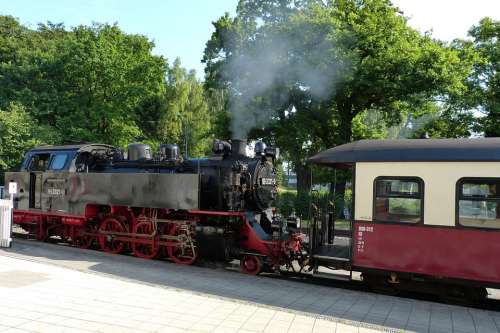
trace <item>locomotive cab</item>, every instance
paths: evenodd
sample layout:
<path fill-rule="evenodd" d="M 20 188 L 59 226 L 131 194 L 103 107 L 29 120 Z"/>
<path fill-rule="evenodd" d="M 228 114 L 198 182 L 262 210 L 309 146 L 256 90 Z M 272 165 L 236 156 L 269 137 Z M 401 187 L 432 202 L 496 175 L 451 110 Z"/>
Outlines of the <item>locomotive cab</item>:
<path fill-rule="evenodd" d="M 109 145 L 91 144 L 84 144 L 80 145 L 52 146 L 44 146 L 33 149 L 27 153 L 19 171 L 42 172 L 75 172 L 88 171 L 100 160 L 104 159 L 111 152 L 113 152 L 117 149 Z"/>

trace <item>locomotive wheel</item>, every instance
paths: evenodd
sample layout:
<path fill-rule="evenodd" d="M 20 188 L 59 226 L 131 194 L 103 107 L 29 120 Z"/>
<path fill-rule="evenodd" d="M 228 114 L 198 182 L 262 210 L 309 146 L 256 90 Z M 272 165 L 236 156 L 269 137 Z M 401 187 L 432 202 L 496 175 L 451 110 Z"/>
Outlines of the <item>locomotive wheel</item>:
<path fill-rule="evenodd" d="M 196 260 L 197 256 L 197 252 L 192 241 L 188 235 L 186 234 L 186 230 L 183 230 L 178 224 L 173 224 L 170 228 L 169 236 L 178 236 L 181 240 L 181 241 L 171 246 L 167 246 L 167 253 L 169 258 L 174 262 L 178 264 L 190 265 Z"/>
<path fill-rule="evenodd" d="M 90 248 L 92 245 L 95 239 L 93 236 L 86 235 L 85 233 L 92 233 L 95 231 L 91 224 L 86 224 L 84 228 L 80 228 L 76 231 L 77 233 L 74 240 L 73 241 L 73 245 L 79 248 L 86 249 Z"/>
<path fill-rule="evenodd" d="M 262 261 L 259 257 L 252 255 L 246 255 L 241 258 L 240 263 L 240 268 L 243 273 L 251 275 L 255 275 L 259 274 L 262 270 Z"/>
<path fill-rule="evenodd" d="M 137 238 L 139 239 L 151 241 L 151 244 L 148 244 L 132 242 L 131 246 L 133 254 L 138 257 L 147 259 L 151 259 L 157 256 L 159 251 L 159 247 L 157 237 L 155 236 L 151 239 L 143 237 Z M 153 231 L 152 224 L 149 222 L 139 222 L 134 228 L 134 233 L 138 234 L 151 235 Z"/>
<path fill-rule="evenodd" d="M 125 244 L 123 241 L 113 239 L 113 235 L 103 235 L 98 237 L 100 248 L 105 252 L 117 254 L 123 251 Z M 109 217 L 104 220 L 100 223 L 99 231 L 112 232 L 125 232 L 125 229 L 123 225 L 120 221 L 113 217 Z"/>

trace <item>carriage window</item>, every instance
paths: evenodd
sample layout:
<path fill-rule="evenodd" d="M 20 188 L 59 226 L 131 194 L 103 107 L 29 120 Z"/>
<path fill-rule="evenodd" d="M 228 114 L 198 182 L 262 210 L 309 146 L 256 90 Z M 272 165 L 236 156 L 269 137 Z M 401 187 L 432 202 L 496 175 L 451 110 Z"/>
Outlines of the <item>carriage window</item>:
<path fill-rule="evenodd" d="M 32 157 L 29 164 L 29 170 L 32 171 L 46 171 L 49 162 L 50 156 L 50 154 L 37 154 L 33 156 Z"/>
<path fill-rule="evenodd" d="M 380 177 L 375 180 L 375 185 L 374 220 L 384 222 L 418 223 L 422 221 L 423 217 L 423 182 L 420 178 L 412 177 Z"/>
<path fill-rule="evenodd" d="M 458 182 L 458 223 L 463 226 L 496 229 L 500 229 L 500 178 L 475 178 L 473 179 L 463 179 Z"/>
<path fill-rule="evenodd" d="M 52 161 L 50 165 L 50 170 L 62 170 L 65 166 L 68 159 L 68 154 L 57 154 L 53 156 Z"/>

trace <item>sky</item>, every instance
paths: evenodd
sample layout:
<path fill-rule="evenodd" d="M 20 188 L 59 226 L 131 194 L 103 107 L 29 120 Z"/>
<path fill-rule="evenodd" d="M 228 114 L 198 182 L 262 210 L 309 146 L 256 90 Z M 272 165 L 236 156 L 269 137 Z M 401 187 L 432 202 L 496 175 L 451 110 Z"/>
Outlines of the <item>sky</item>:
<path fill-rule="evenodd" d="M 82 24 L 88 25 L 93 22 L 108 23 L 117 23 L 124 32 L 145 35 L 155 43 L 154 53 L 166 57 L 171 64 L 179 56 L 184 67 L 197 70 L 199 79 L 203 77 L 203 65 L 201 61 L 206 42 L 210 37 L 214 29 L 211 23 L 227 11 L 234 16 L 237 0 L 72 0 L 0 0 L 0 15 L 11 15 L 19 19 L 21 23 L 36 29 L 37 23 L 42 22 L 64 23 L 68 28 Z M 500 21 L 500 0 L 393 0 L 394 4 L 400 8 L 409 19 L 409 24 L 422 32 L 432 30 L 433 37 L 450 42 L 455 38 L 465 38 L 470 27 L 487 15 Z"/>
<path fill-rule="evenodd" d="M 83 24 L 89 26 L 92 22 L 107 23 L 117 23 L 122 30 L 128 33 L 141 34 L 146 36 L 155 43 L 154 54 L 163 55 L 167 60 L 172 64 L 176 57 L 180 57 L 182 65 L 187 68 L 196 70 L 200 79 L 203 75 L 203 67 L 201 60 L 206 42 L 214 31 L 212 23 L 226 12 L 235 13 L 237 0 L 88 0 L 0 0 L 0 15 L 10 15 L 19 19 L 21 23 L 36 29 L 37 23 L 50 21 L 54 23 L 64 23 L 67 28 Z"/>

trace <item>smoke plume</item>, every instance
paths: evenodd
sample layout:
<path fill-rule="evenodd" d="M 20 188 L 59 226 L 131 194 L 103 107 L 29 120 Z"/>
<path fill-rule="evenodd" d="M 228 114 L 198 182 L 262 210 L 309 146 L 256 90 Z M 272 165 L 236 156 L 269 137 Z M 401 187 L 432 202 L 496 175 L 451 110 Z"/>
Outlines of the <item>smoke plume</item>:
<path fill-rule="evenodd" d="M 335 91 L 335 86 L 349 71 L 349 63 L 342 54 L 345 54 L 331 36 L 331 32 L 312 41 L 301 37 L 305 30 L 311 31 L 318 27 L 306 27 L 302 24 L 296 31 L 276 32 L 261 35 L 242 50 L 232 55 L 224 68 L 225 80 L 230 83 L 231 95 L 230 101 L 231 129 L 233 138 L 240 139 L 246 138 L 250 130 L 254 128 L 263 128 L 272 120 L 276 110 L 276 106 L 291 107 L 287 103 L 291 89 L 298 89 L 308 93 L 311 99 L 324 100 L 331 96 Z"/>

